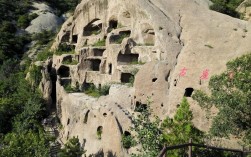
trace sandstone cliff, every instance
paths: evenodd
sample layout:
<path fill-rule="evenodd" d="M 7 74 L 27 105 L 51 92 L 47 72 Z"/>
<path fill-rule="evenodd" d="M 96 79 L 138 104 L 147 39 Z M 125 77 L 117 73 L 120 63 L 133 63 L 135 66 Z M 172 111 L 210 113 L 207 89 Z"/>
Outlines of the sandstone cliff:
<path fill-rule="evenodd" d="M 151 108 L 161 118 L 174 115 L 175 111 L 183 96 L 187 96 L 194 114 L 194 124 L 203 131 L 208 131 L 211 122 L 205 118 L 205 112 L 190 98 L 194 89 L 202 89 L 206 92 L 210 76 L 224 72 L 226 62 L 250 51 L 251 47 L 249 43 L 251 36 L 251 23 L 215 12 L 208 9 L 210 2 L 206 0 L 90 0 L 82 0 L 75 10 L 74 15 L 67 20 L 63 25 L 52 48 L 57 49 L 60 44 L 64 43 L 75 46 L 75 54 L 66 54 L 59 56 L 53 55 L 52 63 L 47 70 L 55 69 L 57 76 L 52 80 L 52 84 L 47 82 L 49 78 L 43 80 L 51 89 L 44 87 L 47 98 L 53 90 L 57 94 L 53 93 L 56 104 L 57 112 L 60 117 L 63 127 L 60 138 L 64 141 L 70 137 L 77 136 L 87 151 L 87 156 L 102 150 L 106 153 L 110 151 L 119 156 L 127 156 L 132 150 L 124 150 L 121 144 L 121 137 L 123 133 L 130 132 L 131 120 L 137 106 L 146 104 L 149 97 L 152 101 Z M 68 93 L 64 90 L 63 85 L 70 82 L 73 87 L 86 87 L 93 83 L 96 87 L 111 84 L 109 95 L 98 98 L 94 98 L 82 93 Z M 77 61 L 78 65 L 66 65 L 63 61 L 68 59 Z M 96 136 L 99 129 L 103 130 L 101 138 Z M 127 85 L 134 76 L 134 83 L 132 87 Z M 187 73 L 183 76 L 179 76 L 182 69 Z M 203 72 L 208 78 L 200 79 Z"/>

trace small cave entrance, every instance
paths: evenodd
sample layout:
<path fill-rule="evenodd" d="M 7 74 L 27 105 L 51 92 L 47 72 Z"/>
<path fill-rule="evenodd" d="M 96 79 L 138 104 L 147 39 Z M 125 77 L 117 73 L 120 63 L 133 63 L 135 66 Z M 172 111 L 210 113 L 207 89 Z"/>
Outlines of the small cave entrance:
<path fill-rule="evenodd" d="M 67 56 L 63 57 L 62 61 L 63 63 L 66 62 L 72 62 L 72 56 L 68 55 L 70 56 Z"/>
<path fill-rule="evenodd" d="M 190 88 L 186 88 L 185 91 L 184 96 L 187 97 L 191 97 L 194 90 L 193 88 L 189 87 Z"/>
<path fill-rule="evenodd" d="M 110 76 L 112 73 L 112 64 L 110 62 L 109 67 L 109 71 L 108 72 Z"/>
<path fill-rule="evenodd" d="M 121 73 L 121 83 L 130 83 L 131 79 L 135 76 L 130 73 Z"/>
<path fill-rule="evenodd" d="M 121 44 L 124 38 L 126 38 L 130 37 L 131 33 L 131 31 L 130 30 L 126 30 L 124 31 L 120 31 L 119 34 L 115 35 L 111 35 L 109 41 L 111 44 Z"/>
<path fill-rule="evenodd" d="M 90 110 L 88 110 L 85 115 L 84 119 L 84 123 L 87 124 L 88 118 L 88 117 Z"/>
<path fill-rule="evenodd" d="M 69 42 L 70 38 L 70 31 L 68 31 L 62 36 L 61 41 L 62 42 Z"/>
<path fill-rule="evenodd" d="M 99 19 L 95 19 L 93 20 L 84 27 L 83 37 L 84 36 L 97 35 L 101 33 L 102 29 L 102 21 Z"/>
<path fill-rule="evenodd" d="M 142 104 L 141 102 L 137 101 L 136 100 L 135 111 L 136 112 L 142 112 L 146 110 L 147 108 L 147 104 Z"/>
<path fill-rule="evenodd" d="M 103 54 L 105 50 L 106 49 L 94 48 L 93 51 L 93 55 L 96 56 L 103 56 Z"/>
<path fill-rule="evenodd" d="M 124 136 L 127 136 L 125 137 L 130 136 L 131 136 L 131 133 L 127 131 L 124 131 Z"/>
<path fill-rule="evenodd" d="M 117 28 L 118 26 L 118 20 L 116 19 L 112 19 L 109 21 L 109 25 L 108 32 L 111 32 L 112 30 Z"/>
<path fill-rule="evenodd" d="M 68 66 L 66 66 L 62 65 L 62 67 L 61 65 L 57 72 L 58 75 L 63 78 L 64 77 L 70 77 L 70 70 Z"/>
<path fill-rule="evenodd" d="M 72 35 L 72 43 L 77 43 L 78 41 L 78 35 Z"/>
<path fill-rule="evenodd" d="M 152 81 L 152 82 L 156 82 L 157 80 L 157 78 L 153 78 Z"/>
<path fill-rule="evenodd" d="M 99 71 L 100 69 L 101 60 L 99 59 L 92 59 L 88 61 L 90 66 L 90 71 Z"/>
<path fill-rule="evenodd" d="M 97 135 L 98 139 L 102 139 L 101 138 L 103 132 L 103 128 L 104 127 L 100 126 L 97 128 Z"/>
<path fill-rule="evenodd" d="M 121 65 L 125 65 L 130 64 L 134 62 L 138 62 L 139 54 L 123 54 L 119 53 L 117 60 L 118 64 Z"/>

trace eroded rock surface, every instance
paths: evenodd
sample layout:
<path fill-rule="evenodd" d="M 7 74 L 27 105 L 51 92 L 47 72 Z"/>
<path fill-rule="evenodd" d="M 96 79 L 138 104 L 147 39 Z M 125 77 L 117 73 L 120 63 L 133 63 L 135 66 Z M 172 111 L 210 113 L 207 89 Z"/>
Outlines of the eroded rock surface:
<path fill-rule="evenodd" d="M 196 88 L 207 91 L 209 78 L 224 71 L 226 62 L 250 51 L 251 27 L 250 23 L 215 12 L 208 9 L 209 1 L 205 0 L 122 0 L 83 0 L 77 7 L 73 15 L 63 25 L 52 48 L 56 49 L 62 44 L 67 44 L 75 47 L 75 54 L 66 54 L 59 56 L 54 55 L 51 68 L 55 70 L 57 75 L 55 86 L 57 111 L 63 126 L 60 138 L 65 142 L 69 137 L 78 136 L 83 146 L 87 151 L 87 156 L 102 150 L 105 154 L 112 152 L 118 156 L 127 156 L 132 150 L 125 150 L 121 143 L 122 134 L 126 131 L 130 133 L 131 120 L 137 106 L 145 105 L 149 99 L 152 101 L 151 106 L 154 112 L 162 119 L 168 116 L 173 116 L 183 96 L 188 97 L 194 116 L 194 124 L 203 131 L 208 131 L 210 124 L 204 111 L 190 98 Z M 70 83 L 72 87 L 85 88 L 93 83 L 96 87 L 112 84 L 109 95 L 98 98 L 94 98 L 82 93 L 66 93 L 63 86 Z M 72 61 L 78 61 L 76 65 L 65 64 L 65 60 Z M 101 137 L 96 135 L 98 130 L 102 130 Z M 230 146 L 236 146 L 235 143 L 225 142 Z M 184 75 L 180 74 L 182 70 Z"/>

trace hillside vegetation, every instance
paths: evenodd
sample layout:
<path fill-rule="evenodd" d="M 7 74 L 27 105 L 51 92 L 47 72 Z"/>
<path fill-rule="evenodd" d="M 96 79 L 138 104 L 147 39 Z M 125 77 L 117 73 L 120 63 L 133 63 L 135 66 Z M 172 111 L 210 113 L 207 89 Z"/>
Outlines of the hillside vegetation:
<path fill-rule="evenodd" d="M 5 0 L 0 0 L 0 81 L 0 157 L 12 157 L 35 156 L 39 156 L 44 157 L 49 156 L 49 148 L 50 141 L 54 142 L 54 139 L 46 134 L 41 123 L 42 119 L 48 116 L 45 111 L 45 106 L 41 94 L 38 89 L 38 86 L 41 79 L 41 68 L 34 65 L 30 65 L 31 61 L 28 59 L 24 59 L 25 63 L 21 65 L 19 64 L 24 58 L 25 45 L 36 38 L 42 42 L 41 44 L 47 44 L 51 39 L 44 33 L 38 34 L 32 38 L 30 34 L 23 33 L 19 35 L 18 31 L 28 26 L 30 22 L 37 15 L 29 15 L 28 13 L 31 8 L 32 10 L 32 0 L 11 0 L 13 1 Z M 57 5 L 57 9 L 61 14 L 74 8 L 79 1 L 62 0 L 57 4 L 55 0 L 47 2 L 52 6 Z M 28 71 L 30 73 L 30 77 L 29 81 L 25 79 Z"/>

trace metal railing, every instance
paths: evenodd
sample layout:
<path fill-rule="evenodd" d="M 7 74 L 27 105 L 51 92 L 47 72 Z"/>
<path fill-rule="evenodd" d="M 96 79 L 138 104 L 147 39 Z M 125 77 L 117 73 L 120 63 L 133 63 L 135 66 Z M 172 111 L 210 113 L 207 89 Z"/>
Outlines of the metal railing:
<path fill-rule="evenodd" d="M 236 153 L 239 153 L 241 157 L 245 157 L 246 155 L 251 153 L 251 151 L 246 151 L 243 149 L 244 150 L 237 149 L 233 149 L 218 147 L 206 145 L 193 143 L 191 138 L 189 141 L 189 143 L 181 144 L 180 145 L 166 146 L 162 149 L 158 156 L 159 157 L 169 157 L 165 154 L 170 150 L 179 149 L 188 147 L 188 157 L 192 157 L 192 153 L 193 153 L 192 147 L 196 147 L 209 149 L 214 150 L 220 151 L 224 151 Z"/>

